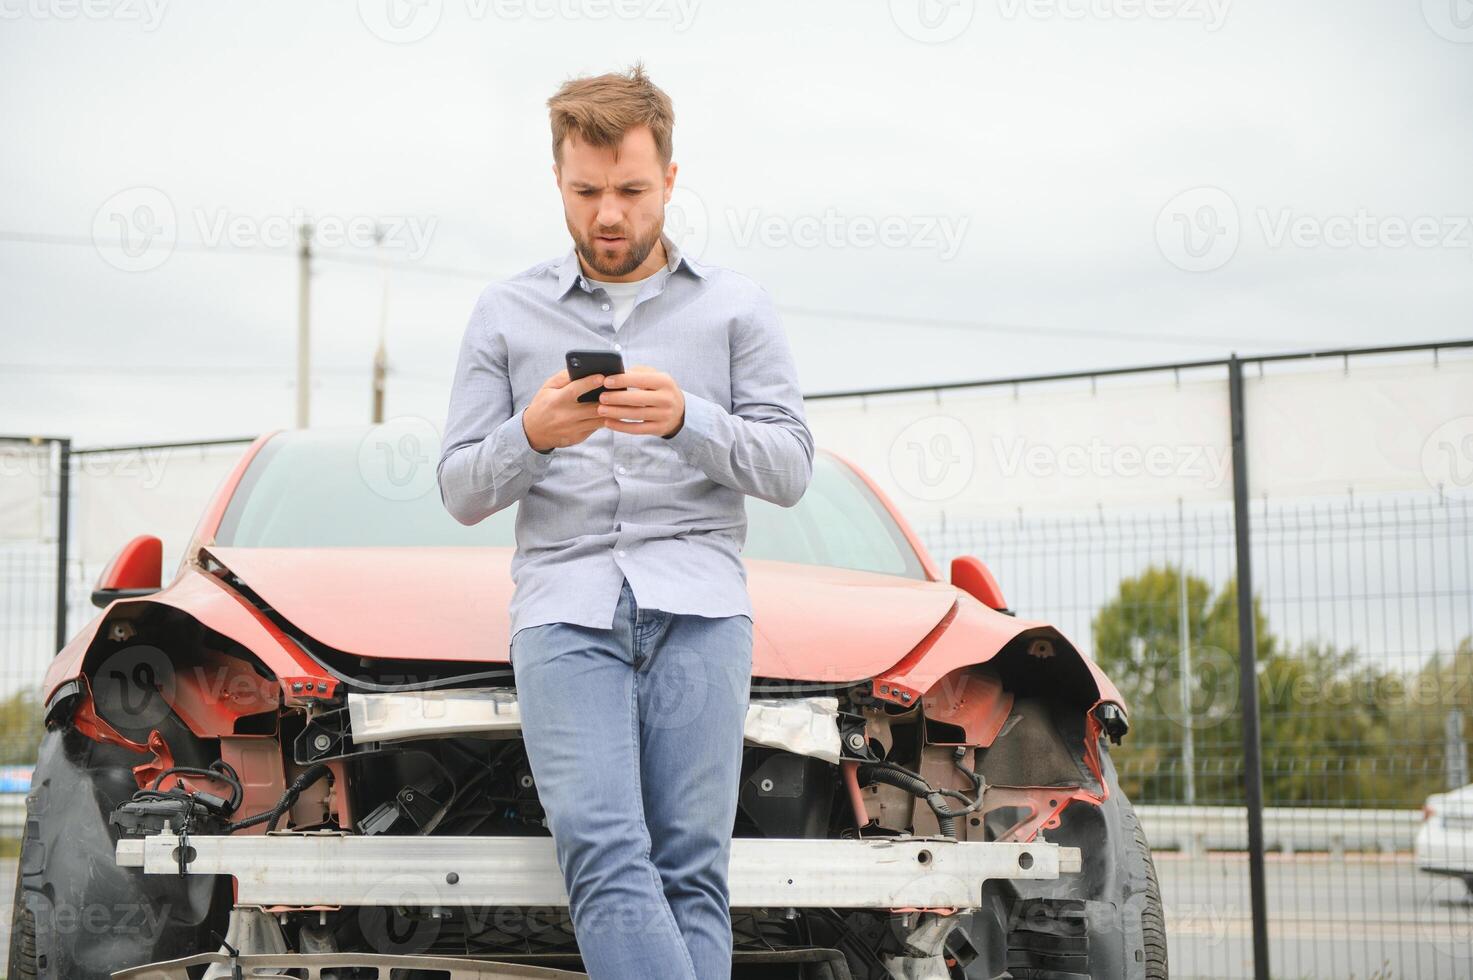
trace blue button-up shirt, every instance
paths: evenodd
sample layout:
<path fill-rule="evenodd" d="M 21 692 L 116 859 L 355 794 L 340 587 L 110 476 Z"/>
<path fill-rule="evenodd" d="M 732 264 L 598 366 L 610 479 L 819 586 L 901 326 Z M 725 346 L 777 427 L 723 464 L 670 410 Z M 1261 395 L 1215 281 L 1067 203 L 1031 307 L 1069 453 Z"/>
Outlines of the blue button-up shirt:
<path fill-rule="evenodd" d="M 746 537 L 745 495 L 792 507 L 811 481 L 815 443 L 806 421 L 794 360 L 768 291 L 743 274 L 689 259 L 665 236 L 668 263 L 646 281 L 631 313 L 616 333 L 608 293 L 584 276 L 574 250 L 486 288 L 475 305 L 461 343 L 437 473 L 443 504 L 459 523 L 472 525 L 518 501 L 510 630 L 555 622 L 611 629 L 623 580 L 627 577 L 639 607 L 714 617 L 753 615 L 741 553 Z M 522 414 L 546 379 L 565 367 L 564 353 L 573 348 L 618 350 L 627 370 L 644 364 L 672 375 L 686 402 L 684 423 L 672 438 L 599 429 L 580 444 L 538 452 L 527 441 Z"/>

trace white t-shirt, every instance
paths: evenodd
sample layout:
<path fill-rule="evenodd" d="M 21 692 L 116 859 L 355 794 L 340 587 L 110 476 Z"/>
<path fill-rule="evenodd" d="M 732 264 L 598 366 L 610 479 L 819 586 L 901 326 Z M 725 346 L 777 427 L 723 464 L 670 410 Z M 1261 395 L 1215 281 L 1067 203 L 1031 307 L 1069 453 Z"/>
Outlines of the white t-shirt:
<path fill-rule="evenodd" d="M 614 314 L 613 325 L 616 331 L 620 328 L 633 308 L 636 299 L 641 289 L 651 276 L 641 280 L 628 282 L 610 282 L 589 278 L 589 282 L 602 287 L 609 295 Z"/>

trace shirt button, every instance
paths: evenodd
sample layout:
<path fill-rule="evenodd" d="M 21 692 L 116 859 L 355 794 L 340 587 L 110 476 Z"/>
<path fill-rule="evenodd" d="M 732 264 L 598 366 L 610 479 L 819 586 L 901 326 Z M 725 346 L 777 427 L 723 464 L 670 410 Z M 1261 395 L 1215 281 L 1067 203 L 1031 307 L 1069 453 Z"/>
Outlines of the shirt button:
<path fill-rule="evenodd" d="M 621 350 L 621 345 L 620 345 L 616 343 L 613 345 L 615 350 Z"/>
<path fill-rule="evenodd" d="M 601 305 L 602 310 L 607 311 L 610 309 L 610 304 L 605 303 Z"/>
<path fill-rule="evenodd" d="M 617 469 L 618 473 L 623 474 L 626 472 L 626 468 L 623 466 L 619 466 Z"/>
<path fill-rule="evenodd" d="M 624 557 L 626 556 L 626 552 L 622 550 L 621 549 L 618 553 L 619 557 Z"/>

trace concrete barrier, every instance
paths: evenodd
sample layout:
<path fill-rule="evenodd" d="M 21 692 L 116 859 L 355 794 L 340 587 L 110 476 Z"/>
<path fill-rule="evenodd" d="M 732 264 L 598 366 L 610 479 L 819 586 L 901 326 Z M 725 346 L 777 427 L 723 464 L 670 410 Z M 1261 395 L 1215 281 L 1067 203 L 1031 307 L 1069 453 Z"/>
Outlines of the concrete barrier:
<path fill-rule="evenodd" d="M 1271 807 L 1264 810 L 1265 849 L 1292 853 L 1297 851 L 1352 852 L 1388 852 L 1410 851 L 1422 817 L 1420 810 L 1358 809 L 1303 807 Z M 1157 805 L 1136 807 L 1151 848 L 1199 853 L 1210 850 L 1247 850 L 1247 819 L 1245 807 Z"/>

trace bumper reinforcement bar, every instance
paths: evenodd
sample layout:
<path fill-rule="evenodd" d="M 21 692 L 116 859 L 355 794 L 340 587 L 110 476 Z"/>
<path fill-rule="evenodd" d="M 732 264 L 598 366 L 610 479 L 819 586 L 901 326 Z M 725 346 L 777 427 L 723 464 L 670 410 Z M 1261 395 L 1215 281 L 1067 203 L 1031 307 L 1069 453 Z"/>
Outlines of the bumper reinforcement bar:
<path fill-rule="evenodd" d="M 423 837 L 353 836 L 334 833 L 283 834 L 185 837 L 167 834 L 119 840 L 116 863 L 152 874 L 231 875 L 238 881 L 238 904 L 269 906 L 392 906 L 423 907 L 568 906 L 552 837 Z M 799 907 L 970 909 L 980 905 L 982 882 L 993 879 L 1049 880 L 1081 869 L 1080 849 L 1045 843 L 960 842 L 949 838 L 898 837 L 856 840 L 733 838 L 729 876 L 730 905 L 734 908 Z"/>

